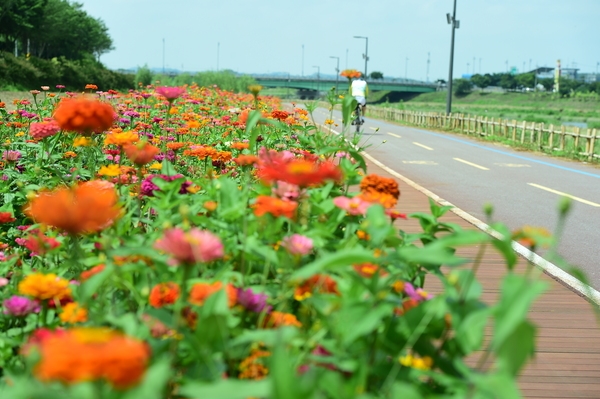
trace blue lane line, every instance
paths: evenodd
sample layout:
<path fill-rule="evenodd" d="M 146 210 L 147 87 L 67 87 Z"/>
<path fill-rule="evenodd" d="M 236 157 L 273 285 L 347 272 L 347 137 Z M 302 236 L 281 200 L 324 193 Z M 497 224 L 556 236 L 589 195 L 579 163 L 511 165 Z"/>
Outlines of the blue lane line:
<path fill-rule="evenodd" d="M 537 160 L 523 156 L 517 155 L 507 152 L 500 150 L 489 148 L 485 146 L 477 144 L 471 143 L 471 142 L 428 131 L 417 129 L 411 129 L 423 133 L 435 136 L 445 139 L 458 142 L 482 149 L 524 160 L 552 167 L 559 169 L 576 173 L 595 178 L 600 178 L 600 175 L 571 168 L 554 164 L 548 162 Z"/>

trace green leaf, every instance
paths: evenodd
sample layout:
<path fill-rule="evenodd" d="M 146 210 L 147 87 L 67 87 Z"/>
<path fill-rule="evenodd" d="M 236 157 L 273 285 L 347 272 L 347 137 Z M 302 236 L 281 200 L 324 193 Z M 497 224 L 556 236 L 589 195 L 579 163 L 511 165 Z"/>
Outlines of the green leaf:
<path fill-rule="evenodd" d="M 179 388 L 179 394 L 190 399 L 206 399 L 210 398 L 229 399 L 246 399 L 249 397 L 257 397 L 264 398 L 271 397 L 271 380 L 267 378 L 259 381 L 246 381 L 234 379 L 225 379 L 210 383 L 191 382 L 185 383 Z M 137 398 L 143 398 L 142 395 Z"/>
<path fill-rule="evenodd" d="M 420 264 L 444 265 L 456 266 L 465 263 L 465 259 L 455 256 L 452 250 L 445 248 L 432 245 L 427 245 L 424 247 L 403 247 L 398 249 L 398 255 L 402 257 L 405 261 Z"/>
<path fill-rule="evenodd" d="M 177 172 L 171 163 L 166 159 L 165 158 L 162 162 L 161 174 L 167 175 L 168 176 L 172 176 L 176 174 L 177 174 Z"/>
<path fill-rule="evenodd" d="M 463 353 L 468 354 L 479 349 L 482 345 L 485 331 L 485 327 L 492 312 L 492 308 L 485 308 L 468 314 L 456 329 L 456 339 L 462 349 Z"/>
<path fill-rule="evenodd" d="M 256 126 L 260 119 L 261 119 L 262 115 L 260 111 L 252 110 L 248 116 L 246 123 L 246 135 L 248 135 Z"/>
<path fill-rule="evenodd" d="M 141 398 L 148 399 L 161 399 L 165 397 L 165 389 L 171 376 L 173 371 L 169 359 L 165 357 L 155 362 L 146 372 L 140 385 L 127 391 L 121 399 L 137 399 Z"/>
<path fill-rule="evenodd" d="M 80 300 L 83 304 L 87 304 L 87 303 L 91 298 L 98 290 L 101 285 L 111 276 L 114 271 L 114 266 L 107 265 L 103 271 L 93 276 L 81 284 L 78 289 L 80 296 Z"/>
<path fill-rule="evenodd" d="M 343 98 L 342 103 L 342 118 L 344 126 L 348 126 L 349 125 L 352 114 L 358 103 L 354 97 L 350 95 L 347 95 Z"/>
<path fill-rule="evenodd" d="M 355 264 L 375 261 L 375 257 L 372 251 L 362 248 L 347 248 L 335 253 L 331 253 L 323 256 L 317 260 L 311 263 L 306 265 L 291 275 L 290 280 L 303 280 L 324 271 L 340 267 L 349 267 Z"/>
<path fill-rule="evenodd" d="M 502 284 L 500 301 L 496 306 L 494 311 L 495 317 L 495 323 L 494 334 L 492 342 L 492 348 L 497 351 L 504 343 L 525 320 L 532 302 L 537 297 L 546 289 L 547 285 L 545 282 L 532 280 L 525 277 L 513 274 L 509 274 L 504 277 Z"/>
<path fill-rule="evenodd" d="M 391 398 L 414 399 L 422 399 L 423 397 L 415 386 L 407 383 L 399 382 L 395 382 L 391 389 Z"/>
<path fill-rule="evenodd" d="M 520 399 L 522 396 L 518 388 L 516 379 L 511 375 L 504 373 L 497 373 L 493 374 L 490 374 L 478 376 L 474 378 L 475 387 L 474 399 L 492 398 L 497 399 Z"/>
<path fill-rule="evenodd" d="M 393 306 L 385 304 L 381 304 L 373 309 L 372 304 L 363 302 L 350 305 L 343 308 L 339 311 L 339 321 L 337 324 L 340 328 L 339 333 L 341 334 L 342 344 L 345 346 L 349 345 L 360 337 L 369 334 L 379 326 L 382 319 L 393 313 Z M 351 324 L 352 328 L 348 328 Z"/>
<path fill-rule="evenodd" d="M 268 347 L 273 346 L 279 342 L 288 343 L 294 338 L 298 336 L 298 330 L 294 327 L 282 327 L 276 329 L 246 330 L 230 342 L 231 346 L 249 344 L 257 342 L 262 342 Z"/>
<path fill-rule="evenodd" d="M 514 329 L 511 335 L 506 338 L 501 346 L 496 349 L 498 369 L 503 370 L 516 377 L 527 360 L 535 354 L 535 345 L 536 327 L 527 321 L 524 321 Z"/>

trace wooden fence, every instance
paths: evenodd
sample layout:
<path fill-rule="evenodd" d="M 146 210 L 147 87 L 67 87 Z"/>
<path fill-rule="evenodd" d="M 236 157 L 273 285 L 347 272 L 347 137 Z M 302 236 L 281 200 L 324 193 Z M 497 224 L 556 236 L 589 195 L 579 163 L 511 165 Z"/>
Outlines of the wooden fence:
<path fill-rule="evenodd" d="M 574 127 L 547 125 L 543 123 L 511 121 L 499 118 L 492 118 L 459 114 L 452 114 L 448 115 L 431 112 L 419 112 L 377 107 L 372 106 L 367 108 L 367 115 L 373 117 L 391 121 L 444 130 L 458 131 L 462 133 L 484 136 L 495 136 L 504 138 L 510 141 L 537 146 L 540 150 L 569 152 L 586 157 L 591 161 L 595 159 L 600 159 L 600 132 L 596 129 L 585 129 Z"/>

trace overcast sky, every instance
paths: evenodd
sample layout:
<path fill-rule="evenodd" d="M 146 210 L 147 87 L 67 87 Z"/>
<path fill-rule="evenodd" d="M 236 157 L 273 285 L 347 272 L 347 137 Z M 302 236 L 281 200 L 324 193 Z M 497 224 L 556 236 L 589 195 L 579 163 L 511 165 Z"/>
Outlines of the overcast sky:
<path fill-rule="evenodd" d="M 147 64 L 151 68 L 163 68 L 163 38 L 165 67 L 189 71 L 228 69 L 243 73 L 263 73 L 282 72 L 298 75 L 315 75 L 319 67 L 321 74 L 335 74 L 336 61 L 329 56 L 339 56 L 340 69 L 351 68 L 364 70 L 365 41 L 352 36 L 368 36 L 368 72 L 379 71 L 388 77 L 405 77 L 422 80 L 448 79 L 451 28 L 446 21 L 446 13 L 452 13 L 453 0 L 307 0 L 299 1 L 265 0 L 77 0 L 90 15 L 102 19 L 106 24 L 116 49 L 103 55 L 100 60 L 110 68 L 133 68 Z M 512 67 L 520 71 L 541 66 L 554 66 L 559 58 L 563 67 L 577 67 L 582 72 L 596 72 L 600 58 L 600 0 L 458 0 L 457 12 L 460 28 L 456 30 L 454 78 L 469 73 L 503 72 Z"/>

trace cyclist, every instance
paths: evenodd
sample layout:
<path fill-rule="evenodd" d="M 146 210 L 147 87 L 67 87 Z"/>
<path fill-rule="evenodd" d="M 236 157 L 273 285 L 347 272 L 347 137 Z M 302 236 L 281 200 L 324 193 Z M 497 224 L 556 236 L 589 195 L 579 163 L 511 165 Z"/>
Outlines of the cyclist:
<path fill-rule="evenodd" d="M 352 82 L 351 87 L 351 94 L 357 101 L 362 107 L 362 114 L 364 117 L 366 110 L 366 98 L 369 92 L 368 87 L 366 82 L 361 73 L 361 75 Z M 362 118 L 361 123 L 364 123 L 364 118 Z"/>

